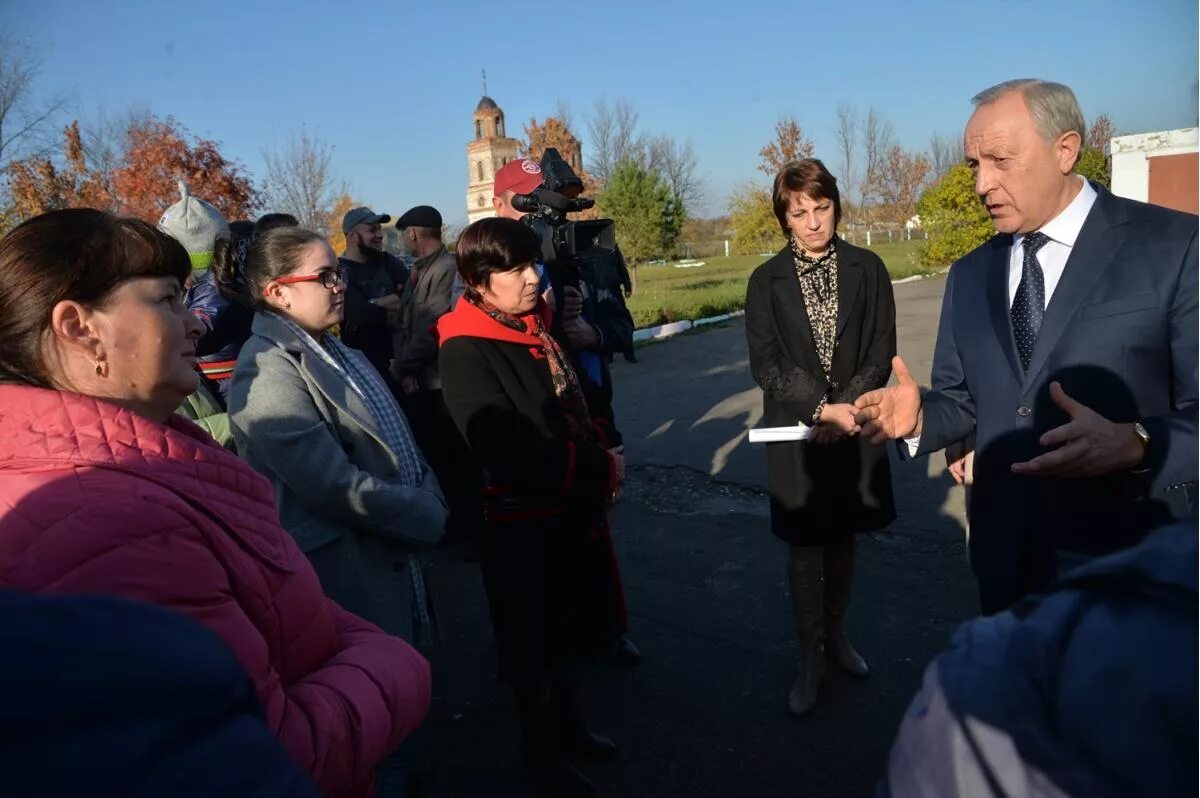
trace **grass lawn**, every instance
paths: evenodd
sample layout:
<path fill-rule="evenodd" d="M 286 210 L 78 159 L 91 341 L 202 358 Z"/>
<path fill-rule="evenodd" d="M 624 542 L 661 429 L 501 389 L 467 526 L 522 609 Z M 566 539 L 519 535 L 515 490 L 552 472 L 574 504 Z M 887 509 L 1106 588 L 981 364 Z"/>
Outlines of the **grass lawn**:
<path fill-rule="evenodd" d="M 743 309 L 746 286 L 750 273 L 770 256 L 734 256 L 701 259 L 706 265 L 693 268 L 677 268 L 669 264 L 665 266 L 640 266 L 637 271 L 638 284 L 635 295 L 627 301 L 636 327 L 646 327 L 673 321 L 704 318 Z M 917 249 L 921 242 L 915 240 L 880 244 L 871 247 L 883 260 L 893 280 L 926 272 L 917 262 Z"/>

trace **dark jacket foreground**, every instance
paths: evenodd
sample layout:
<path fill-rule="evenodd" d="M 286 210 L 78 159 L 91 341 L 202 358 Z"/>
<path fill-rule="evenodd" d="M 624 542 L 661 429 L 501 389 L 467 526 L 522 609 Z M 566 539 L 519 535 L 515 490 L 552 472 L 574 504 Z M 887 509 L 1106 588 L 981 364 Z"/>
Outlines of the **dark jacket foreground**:
<path fill-rule="evenodd" d="M 147 605 L 100 597 L 36 597 L 0 591 L 0 683 L 6 686 L 0 709 L 0 778 L 5 796 L 81 796 L 135 798 L 233 796 L 316 798 L 317 791 L 266 725 L 251 682 L 230 651 L 214 634 L 182 616 Z"/>
<path fill-rule="evenodd" d="M 957 632 L 952 649 L 938 657 L 926 672 L 924 685 L 907 712 L 894 745 L 880 796 L 935 798 L 954 796 L 1188 796 L 1197 794 L 1197 700 L 1197 536 L 1194 524 L 1181 523 L 1161 530 L 1135 548 L 1094 561 L 1069 573 L 1043 597 L 1026 600 L 1009 612 L 968 623 Z"/>
<path fill-rule="evenodd" d="M 809 425 L 820 399 L 829 391 L 829 404 L 852 403 L 863 393 L 887 385 L 896 348 L 895 309 L 890 278 L 879 256 L 838 239 L 838 334 L 829 381 L 823 375 L 790 246 L 756 269 L 750 278 L 746 301 L 746 331 L 752 375 L 764 394 L 763 427 Z M 881 529 L 896 518 L 887 451 L 860 438 L 849 438 L 830 445 L 814 445 L 804 442 L 767 444 L 772 531 L 783 540 L 796 545 L 824 545 L 850 534 Z"/>
<path fill-rule="evenodd" d="M 402 296 L 408 284 L 409 270 L 398 258 L 387 253 L 380 253 L 364 264 L 339 256 L 339 264 L 346 272 L 344 299 L 344 317 L 340 327 L 340 338 L 345 344 L 362 352 L 394 390 L 391 362 L 394 355 L 393 336 L 397 325 L 389 320 L 388 312 L 370 301 L 394 294 Z"/>
<path fill-rule="evenodd" d="M 616 487 L 613 461 L 600 443 L 578 447 L 570 440 L 566 416 L 554 392 L 548 365 L 536 339 L 499 325 L 463 298 L 438 324 L 442 347 L 439 361 L 446 401 L 454 420 L 486 475 L 490 495 L 488 519 L 480 539 L 481 561 L 497 645 L 501 678 L 522 685 L 537 685 L 551 673 L 586 657 L 606 652 L 615 638 L 619 617 L 609 539 L 604 529 L 607 502 Z"/>

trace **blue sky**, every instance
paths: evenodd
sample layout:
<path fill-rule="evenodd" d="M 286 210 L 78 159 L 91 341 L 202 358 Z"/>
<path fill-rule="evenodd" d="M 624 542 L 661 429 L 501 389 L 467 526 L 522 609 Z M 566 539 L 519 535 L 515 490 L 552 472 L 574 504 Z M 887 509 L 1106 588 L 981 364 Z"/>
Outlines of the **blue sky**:
<path fill-rule="evenodd" d="M 970 110 L 969 97 L 991 84 L 1014 77 L 1044 77 L 1073 86 L 1088 118 L 1107 110 L 1122 133 L 1195 126 L 1197 118 L 1197 6 L 1194 0 L 1153 0 L 1140 4 L 1110 0 L 1030 0 L 897 3 L 877 0 L 812 4 L 771 0 L 571 3 L 444 0 L 347 5 L 306 0 L 190 3 L 76 0 L 0 0 L 0 28 L 32 41 L 44 57 L 38 90 L 70 92 L 80 117 L 142 105 L 160 116 L 172 115 L 194 133 L 215 138 L 256 177 L 262 174 L 262 150 L 305 126 L 335 146 L 335 165 L 357 198 L 394 215 L 415 204 L 434 204 L 449 222 L 465 220 L 466 144 L 472 133 L 471 114 L 482 92 L 480 70 L 487 68 L 489 93 L 503 108 L 512 135 L 532 116 L 545 117 L 565 100 L 589 156 L 584 118 L 598 97 L 625 98 L 640 111 L 642 131 L 692 141 L 707 185 L 705 213 L 721 213 L 734 184 L 756 176 L 757 150 L 770 139 L 775 120 L 793 113 L 832 167 L 837 161 L 832 132 L 838 103 L 875 108 L 893 124 L 900 144 L 924 150 L 933 131 L 958 137 Z"/>

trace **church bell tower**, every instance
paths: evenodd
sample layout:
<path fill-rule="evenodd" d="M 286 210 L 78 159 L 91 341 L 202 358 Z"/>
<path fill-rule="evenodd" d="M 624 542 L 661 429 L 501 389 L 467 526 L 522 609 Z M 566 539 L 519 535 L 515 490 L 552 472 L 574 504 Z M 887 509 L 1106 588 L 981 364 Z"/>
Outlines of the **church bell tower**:
<path fill-rule="evenodd" d="M 492 201 L 495 174 L 502 166 L 518 157 L 519 141 L 506 136 L 504 112 L 487 93 L 486 72 L 484 78 L 484 93 L 473 114 L 473 139 L 467 144 L 468 175 L 467 203 L 468 221 L 472 223 L 483 218 L 494 216 Z"/>

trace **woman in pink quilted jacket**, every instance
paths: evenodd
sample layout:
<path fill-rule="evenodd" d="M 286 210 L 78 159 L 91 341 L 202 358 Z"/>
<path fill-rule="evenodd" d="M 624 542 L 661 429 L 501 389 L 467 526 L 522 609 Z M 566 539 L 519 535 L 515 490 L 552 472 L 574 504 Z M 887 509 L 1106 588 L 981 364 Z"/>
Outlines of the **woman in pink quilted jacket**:
<path fill-rule="evenodd" d="M 224 639 L 253 678 L 270 724 L 288 750 L 328 795 L 373 795 L 375 767 L 422 721 L 430 700 L 430 666 L 408 644 L 347 612 L 325 597 L 310 563 L 279 523 L 270 484 L 195 426 L 172 413 L 196 387 L 194 344 L 202 328 L 182 304 L 182 284 L 191 267 L 181 245 L 150 225 L 86 208 L 50 212 L 20 225 L 0 240 L 0 586 L 36 593 L 85 593 L 123 596 L 173 608 L 207 625 Z"/>

